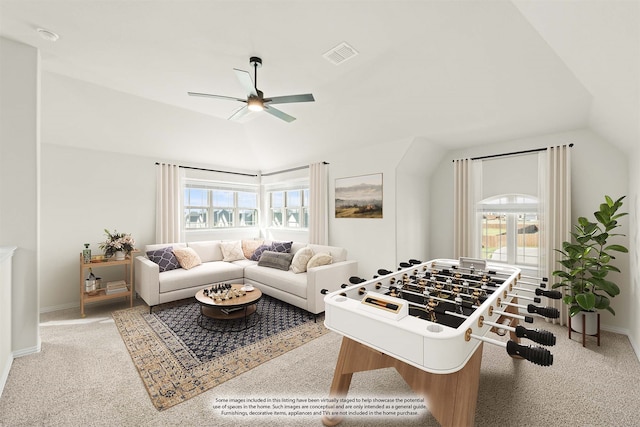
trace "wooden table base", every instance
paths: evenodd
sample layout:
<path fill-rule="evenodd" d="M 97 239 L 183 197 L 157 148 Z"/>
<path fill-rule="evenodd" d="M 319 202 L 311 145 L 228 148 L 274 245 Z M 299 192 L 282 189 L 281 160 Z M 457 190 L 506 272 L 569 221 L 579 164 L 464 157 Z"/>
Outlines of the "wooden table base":
<path fill-rule="evenodd" d="M 427 372 L 343 336 L 342 343 L 335 370 L 330 392 L 330 397 L 340 398 L 346 396 L 354 373 L 390 367 L 394 367 L 416 394 L 424 397 L 430 412 L 442 426 L 472 426 L 474 422 L 478 393 L 482 352 L 482 342 L 465 366 L 458 372 L 447 374 L 435 374 Z M 325 417 L 321 420 L 325 426 L 334 426 L 343 421 L 341 417 Z"/>

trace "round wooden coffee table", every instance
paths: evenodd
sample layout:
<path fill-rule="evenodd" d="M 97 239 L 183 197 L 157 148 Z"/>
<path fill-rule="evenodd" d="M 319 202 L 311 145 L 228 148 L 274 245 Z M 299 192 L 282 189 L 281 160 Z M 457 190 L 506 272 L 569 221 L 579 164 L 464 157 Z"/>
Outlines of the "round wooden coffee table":
<path fill-rule="evenodd" d="M 262 296 L 262 292 L 254 286 L 251 291 L 245 291 L 246 288 L 241 284 L 231 284 L 228 291 L 229 299 L 219 299 L 212 295 L 205 295 L 205 289 L 211 289 L 211 286 L 197 292 L 195 296 L 200 305 L 200 314 L 197 321 L 198 325 L 206 329 L 215 331 L 226 332 L 224 331 L 237 332 L 255 326 L 259 320 L 259 313 L 256 313 L 257 309 L 257 304 Z M 229 329 L 228 324 L 220 328 L 215 328 L 205 324 L 205 317 L 216 320 L 224 321 L 237 320 L 239 319 L 244 320 L 244 327 L 235 328 Z M 249 316 L 253 317 L 253 321 L 249 323 Z"/>

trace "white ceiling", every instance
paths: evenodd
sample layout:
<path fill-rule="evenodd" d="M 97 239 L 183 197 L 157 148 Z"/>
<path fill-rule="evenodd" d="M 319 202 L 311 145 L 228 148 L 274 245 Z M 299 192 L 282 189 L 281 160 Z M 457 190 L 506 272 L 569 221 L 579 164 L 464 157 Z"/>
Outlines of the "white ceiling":
<path fill-rule="evenodd" d="M 0 0 L 0 35 L 40 48 L 43 70 L 210 116 L 213 122 L 225 120 L 240 103 L 186 96 L 187 91 L 212 93 L 242 98 L 245 94 L 232 68 L 250 70 L 249 56 L 261 56 L 265 65 L 258 70 L 258 86 L 267 97 L 312 92 L 317 102 L 279 105 L 279 109 L 298 118 L 289 124 L 265 114 L 234 124 L 250 146 L 268 142 L 278 152 L 291 153 L 285 158 L 260 152 L 254 156 L 238 143 L 236 155 L 245 167 L 264 169 L 298 162 L 311 154 L 322 161 L 322 153 L 409 138 L 455 148 L 555 132 L 589 126 L 622 149 L 631 149 L 639 142 L 640 74 L 639 2 L 619 0 L 549 1 L 338 1 L 316 0 L 278 1 L 192 1 Z M 360 54 L 336 67 L 321 55 L 343 41 L 354 47 Z M 54 43 L 40 39 L 34 30 L 40 26 L 60 34 L 60 39 Z M 314 148 L 314 152 L 296 149 L 301 143 Z"/>

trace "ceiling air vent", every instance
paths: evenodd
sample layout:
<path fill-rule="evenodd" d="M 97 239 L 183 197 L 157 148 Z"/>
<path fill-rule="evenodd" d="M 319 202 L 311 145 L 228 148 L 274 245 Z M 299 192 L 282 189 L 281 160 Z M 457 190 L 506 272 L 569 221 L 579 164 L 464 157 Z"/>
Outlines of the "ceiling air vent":
<path fill-rule="evenodd" d="M 356 50 L 345 42 L 344 42 L 333 48 L 324 54 L 323 57 L 335 65 L 338 65 L 352 58 L 358 54 Z"/>

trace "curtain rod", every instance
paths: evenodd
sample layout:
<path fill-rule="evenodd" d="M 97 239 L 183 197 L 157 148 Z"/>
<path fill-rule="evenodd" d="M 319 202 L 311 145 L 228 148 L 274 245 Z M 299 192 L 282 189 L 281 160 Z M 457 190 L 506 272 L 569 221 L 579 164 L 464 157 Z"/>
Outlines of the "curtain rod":
<path fill-rule="evenodd" d="M 261 174 L 261 176 L 269 176 L 283 173 L 295 171 L 309 168 L 309 165 L 304 165 L 306 166 L 301 166 L 283 170 L 267 173 Z M 326 165 L 330 163 L 323 161 L 322 163 Z"/>
<path fill-rule="evenodd" d="M 502 157 L 515 155 L 526 154 L 543 151 L 547 151 L 547 148 L 539 148 L 535 149 L 532 149 L 512 152 L 497 154 L 482 156 L 474 157 L 469 160 L 480 160 L 492 158 Z M 574 143 L 571 143 L 567 145 L 570 147 L 573 147 Z M 456 160 L 451 160 L 454 161 Z"/>
<path fill-rule="evenodd" d="M 229 171 L 217 170 L 202 168 L 178 165 L 179 168 L 187 169 L 204 171 L 231 174 L 245 176 L 253 177 L 257 177 L 259 175 L 255 174 L 252 174 L 236 172 Z M 160 163 L 156 161 L 155 165 L 160 165 Z"/>

